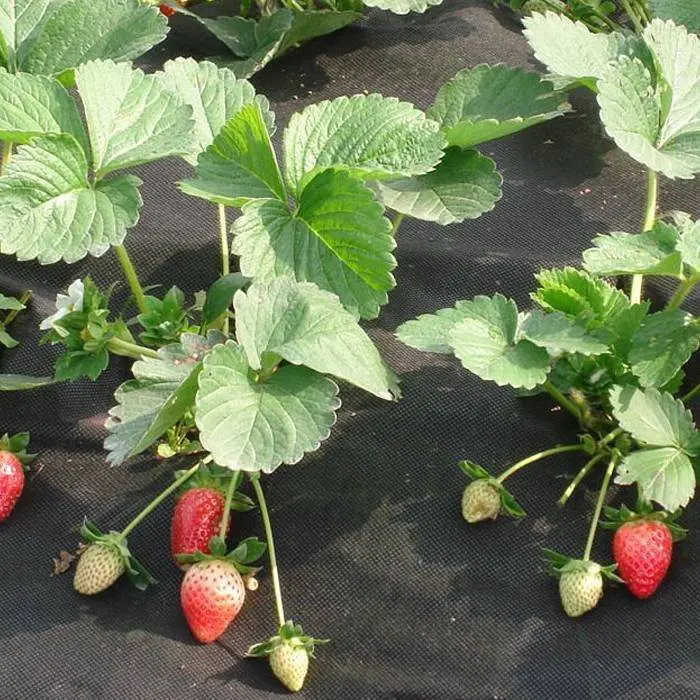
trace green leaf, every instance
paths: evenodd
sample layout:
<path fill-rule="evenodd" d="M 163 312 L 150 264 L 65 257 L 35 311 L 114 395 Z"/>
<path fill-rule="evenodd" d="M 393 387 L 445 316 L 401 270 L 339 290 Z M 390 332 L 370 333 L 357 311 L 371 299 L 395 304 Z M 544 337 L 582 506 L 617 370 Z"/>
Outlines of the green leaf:
<path fill-rule="evenodd" d="M 499 293 L 492 297 L 478 296 L 462 305 L 465 318 L 456 324 L 450 333 L 450 342 L 456 355 L 467 369 L 483 379 L 493 381 L 500 386 L 510 385 L 516 388 L 530 389 L 544 382 L 550 369 L 550 357 L 546 350 L 525 339 L 518 340 L 518 312 L 515 303 Z"/>
<path fill-rule="evenodd" d="M 521 333 L 523 337 L 538 346 L 545 348 L 554 354 L 569 353 L 577 353 L 585 356 L 602 354 L 607 351 L 607 345 L 588 333 L 585 327 L 565 315 L 555 312 L 546 314 L 538 310 L 527 315 L 521 325 Z"/>
<path fill-rule="evenodd" d="M 0 310 L 5 310 L 20 311 L 25 309 L 27 307 L 23 303 L 14 297 L 10 297 L 0 293 Z"/>
<path fill-rule="evenodd" d="M 256 95 L 254 87 L 246 80 L 237 79 L 229 69 L 220 68 L 208 61 L 197 62 L 190 58 L 178 58 L 167 62 L 164 66 L 165 85 L 193 109 L 197 141 L 195 150 L 185 158 L 195 166 L 197 162 L 197 155 L 209 147 L 221 130 L 241 108 L 253 102 L 259 105 L 265 121 L 271 131 L 274 129 L 274 115 L 270 109 L 268 100 L 263 95 Z"/>
<path fill-rule="evenodd" d="M 253 199 L 286 199 L 285 189 L 263 115 L 258 104 L 253 103 L 245 106 L 224 126 L 206 151 L 199 155 L 195 178 L 180 183 L 180 189 L 187 194 L 216 203 L 240 208 Z"/>
<path fill-rule="evenodd" d="M 290 48 L 315 38 L 333 33 L 346 26 L 360 20 L 364 15 L 360 12 L 351 11 L 319 10 L 308 10 L 301 12 L 294 10 L 293 15 L 293 24 L 285 36 L 278 53 L 282 53 Z"/>
<path fill-rule="evenodd" d="M 107 459 L 114 466 L 145 450 L 194 407 L 198 377 L 202 367 L 202 359 L 216 344 L 224 341 L 225 337 L 218 332 L 210 331 L 206 338 L 190 333 L 183 334 L 179 343 L 166 346 L 158 351 L 158 359 L 148 358 L 135 362 L 132 369 L 135 379 L 122 384 L 114 394 L 118 405 L 110 410 L 106 426 L 111 434 L 105 439 L 104 447 L 109 453 Z"/>
<path fill-rule="evenodd" d="M 502 178 L 493 161 L 474 150 L 464 151 L 458 148 L 450 148 L 434 171 L 421 176 L 400 180 L 376 183 L 376 188 L 385 206 L 412 217 L 445 225 L 476 218 L 494 208 L 495 204 L 502 196 L 501 188 Z"/>
<path fill-rule="evenodd" d="M 689 314 L 679 309 L 670 309 L 647 316 L 633 337 L 629 358 L 632 370 L 644 387 L 662 387 L 670 382 L 700 346 L 700 323 Z"/>
<path fill-rule="evenodd" d="M 0 324 L 0 344 L 6 348 L 11 349 L 18 346 L 20 343 L 16 340 L 7 332 L 2 324 Z"/>
<path fill-rule="evenodd" d="M 364 4 L 370 7 L 375 7 L 383 10 L 387 10 L 398 15 L 405 15 L 412 12 L 419 13 L 424 13 L 430 8 L 442 4 L 442 0 L 364 0 Z"/>
<path fill-rule="evenodd" d="M 55 382 L 54 377 L 37 377 L 24 375 L 10 374 L 0 374 L 0 391 L 23 391 L 43 387 Z"/>
<path fill-rule="evenodd" d="M 73 135 L 83 148 L 87 148 L 87 138 L 75 103 L 66 90 L 56 81 L 47 77 L 24 74 L 15 75 L 0 71 L 0 139 L 20 143 L 27 143 L 31 137 L 48 133 L 58 134 L 65 133 Z"/>
<path fill-rule="evenodd" d="M 700 88 L 700 39 L 669 21 L 654 20 L 644 30 L 644 38 L 654 55 L 660 70 L 660 76 L 658 80 L 639 59 L 623 56 L 609 65 L 598 84 L 599 90 L 598 100 L 601 108 L 601 118 L 607 131 L 617 144 L 631 156 L 651 169 L 672 178 L 692 178 L 695 173 L 700 171 L 700 100 L 696 99 Z"/>
<path fill-rule="evenodd" d="M 503 65 L 479 65 L 474 68 L 462 70 L 439 90 L 435 103 L 426 114 L 440 124 L 450 145 L 466 148 L 514 133 L 564 114 L 570 107 L 560 92 L 555 92 L 550 82 L 542 81 L 539 75 Z"/>
<path fill-rule="evenodd" d="M 546 14 L 534 13 L 522 20 L 525 27 L 523 34 L 532 48 L 537 59 L 552 72 L 561 76 L 580 79 L 598 79 L 604 72 L 608 62 L 617 57 L 620 51 L 620 36 L 603 33 L 593 33 L 581 22 L 575 22 L 562 15 L 547 10 Z"/>
<path fill-rule="evenodd" d="M 626 456 L 619 466 L 615 482 L 621 485 L 638 484 L 641 498 L 646 501 L 654 501 L 666 510 L 671 511 L 686 506 L 694 494 L 696 481 L 695 472 L 690 458 L 682 451 L 674 447 L 663 447 L 654 449 L 635 451 Z"/>
<path fill-rule="evenodd" d="M 359 325 L 355 317 L 345 310 L 336 296 L 308 283 L 298 283 L 286 278 L 277 278 L 268 283 L 255 282 L 246 292 L 238 291 L 234 298 L 237 341 L 245 349 L 249 366 L 257 371 L 263 367 L 265 353 L 272 353 L 296 365 L 304 365 L 322 374 L 334 375 L 384 399 L 392 399 L 392 394 L 398 394 L 398 380 L 385 363 L 371 340 Z"/>
<path fill-rule="evenodd" d="M 250 279 L 239 273 L 232 273 L 221 277 L 212 284 L 207 293 L 206 299 L 202 311 L 202 318 L 205 325 L 210 325 L 230 309 L 235 293 L 249 283 Z"/>
<path fill-rule="evenodd" d="M 0 240 L 4 254 L 16 254 L 20 260 L 36 259 L 44 265 L 62 260 L 70 264 L 88 255 L 100 256 L 112 246 L 122 243 L 128 229 L 136 225 L 142 201 L 139 193 L 140 179 L 130 175 L 122 175 L 90 185 L 85 155 L 77 142 L 70 135 L 36 137 L 31 143 L 20 147 L 0 182 Z"/>
<path fill-rule="evenodd" d="M 471 304 L 467 301 L 458 301 L 454 308 L 447 308 L 439 310 L 434 314 L 426 314 L 404 323 L 397 328 L 396 335 L 400 341 L 412 347 L 422 351 L 442 354 L 452 354 L 451 335 L 453 329 L 457 323 L 464 319 L 471 309 Z"/>
<path fill-rule="evenodd" d="M 93 165 L 97 179 L 115 170 L 134 166 L 170 156 L 190 154 L 196 149 L 196 129 L 191 117 L 193 109 L 167 89 L 163 75 L 145 75 L 141 70 L 132 68 L 127 64 L 117 64 L 111 61 L 92 61 L 76 69 L 76 82 L 84 105 L 92 149 Z M 105 84 L 109 84 L 109 90 L 104 89 Z"/>
<path fill-rule="evenodd" d="M 299 194 L 319 169 L 332 167 L 345 169 L 366 179 L 385 180 L 424 174 L 432 170 L 442 158 L 444 141 L 436 122 L 426 119 L 425 114 L 408 103 L 376 94 L 337 98 L 312 105 L 292 116 L 284 135 L 285 174 L 291 188 Z"/>
<path fill-rule="evenodd" d="M 339 296 L 345 307 L 365 318 L 377 317 L 381 305 L 387 302 L 387 293 L 395 284 L 391 271 L 397 265 L 391 252 L 395 246 L 390 224 L 372 193 L 361 181 L 347 172 L 328 170 L 318 174 L 304 189 L 295 214 L 290 213 L 282 201 L 253 202 L 244 207 L 243 215 L 234 222 L 232 252 L 241 256 L 240 269 L 244 275 L 266 280 L 279 276 L 291 277 L 300 282 L 309 281 Z"/>
<path fill-rule="evenodd" d="M 678 276 L 682 273 L 681 254 L 675 249 L 679 234 L 676 228 L 658 220 L 652 230 L 639 234 L 632 234 L 621 232 L 613 232 L 607 235 L 599 235 L 593 241 L 594 247 L 583 252 L 584 266 L 591 274 L 604 275 L 635 274 Z"/>
<path fill-rule="evenodd" d="M 694 425 L 691 413 L 680 400 L 674 399 L 672 395 L 650 388 L 643 390 L 631 386 L 623 387 L 618 386 L 611 389 L 610 396 L 614 414 L 622 428 L 632 434 L 635 439 L 647 445 L 657 447 L 675 447 L 682 450 L 695 439 L 697 432 Z"/>
<path fill-rule="evenodd" d="M 650 0 L 650 7 L 653 15 L 663 20 L 672 20 L 677 24 L 684 24 L 688 30 L 695 33 L 700 33 L 700 12 L 697 4 L 697 0 Z"/>
<path fill-rule="evenodd" d="M 146 5 L 138 0 L 71 0 L 60 2 L 33 2 L 25 0 L 0 0 L 19 19 L 23 6 L 43 6 L 47 12 L 32 17 L 37 21 L 36 27 L 17 48 L 17 66 L 20 71 L 38 74 L 55 75 L 93 59 L 112 59 L 116 61 L 124 61 L 136 58 L 164 39 L 168 30 L 168 23 L 156 7 Z"/>
<path fill-rule="evenodd" d="M 16 62 L 15 57 L 17 49 L 21 46 L 47 13 L 47 9 L 54 0 L 0 0 L 0 35 L 2 35 L 5 50 L 3 51 L 8 69 L 12 71 L 16 70 Z"/>
<path fill-rule="evenodd" d="M 680 252 L 684 264 L 688 266 L 696 273 L 700 273 L 700 221 L 693 222 L 695 223 L 690 222 L 682 229 L 676 249 Z"/>
<path fill-rule="evenodd" d="M 283 463 L 294 464 L 301 460 L 305 453 L 316 450 L 329 435 L 336 418 L 335 412 L 341 404 L 337 396 L 338 388 L 332 381 L 309 369 L 290 365 L 282 367 L 265 382 L 257 382 L 246 362 L 244 349 L 230 340 L 226 345 L 217 347 L 204 359 L 204 368 L 199 379 L 196 418 L 202 444 L 212 455 L 216 463 L 229 468 L 270 473 Z"/>

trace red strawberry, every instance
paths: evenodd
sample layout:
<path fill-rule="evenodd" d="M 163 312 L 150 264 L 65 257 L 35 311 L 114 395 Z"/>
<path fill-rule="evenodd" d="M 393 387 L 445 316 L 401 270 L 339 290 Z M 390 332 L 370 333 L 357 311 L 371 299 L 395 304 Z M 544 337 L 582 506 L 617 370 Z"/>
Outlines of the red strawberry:
<path fill-rule="evenodd" d="M 19 458 L 11 452 L 7 451 L 0 451 L 0 522 L 4 521 L 8 518 L 15 506 L 23 491 L 25 483 L 25 476 L 23 464 Z"/>
<path fill-rule="evenodd" d="M 166 4 L 161 4 L 159 7 L 161 13 L 167 17 L 170 17 L 176 14 L 176 10 L 172 7 Z"/>
<path fill-rule="evenodd" d="M 665 577 L 671 562 L 673 546 L 673 536 L 668 526 L 661 521 L 642 518 L 625 523 L 616 531 L 613 541 L 613 555 L 618 567 L 619 574 L 624 580 L 631 593 L 636 597 L 642 599 L 650 597 L 657 589 Z"/>
<path fill-rule="evenodd" d="M 212 559 L 195 563 L 186 573 L 181 586 L 181 605 L 188 624 L 193 634 L 198 641 L 205 644 L 216 641 L 226 630 L 239 613 L 244 603 L 246 591 L 242 577 L 232 563 L 224 560 Z"/>
<path fill-rule="evenodd" d="M 174 509 L 171 525 L 171 552 L 177 564 L 177 555 L 194 553 L 198 551 L 206 554 L 210 554 L 209 545 L 210 539 L 218 534 L 225 505 L 225 499 L 222 493 L 216 489 L 207 487 L 190 489 L 182 494 Z"/>

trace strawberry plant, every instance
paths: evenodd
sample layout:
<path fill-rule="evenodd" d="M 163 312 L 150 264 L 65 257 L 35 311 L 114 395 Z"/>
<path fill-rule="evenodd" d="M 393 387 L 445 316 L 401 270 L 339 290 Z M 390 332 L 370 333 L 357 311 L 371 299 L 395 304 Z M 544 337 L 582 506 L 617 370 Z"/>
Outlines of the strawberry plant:
<path fill-rule="evenodd" d="M 622 486 L 636 486 L 640 516 L 625 508 L 621 519 L 611 509 L 608 520 L 620 527 L 615 542 L 615 558 L 632 593 L 652 593 L 667 571 L 671 550 L 671 536 L 683 532 L 668 526 L 693 497 L 700 454 L 700 436 L 688 407 L 700 391 L 700 385 L 687 386 L 684 368 L 700 345 L 700 320 L 685 308 L 700 278 L 700 223 L 682 213 L 657 214 L 658 177 L 692 178 L 700 169 L 696 148 L 700 135 L 700 39 L 671 21 L 653 20 L 639 38 L 618 34 L 602 37 L 552 12 L 527 19 L 525 33 L 537 56 L 559 80 L 579 83 L 596 91 L 605 130 L 628 155 L 648 167 L 647 204 L 641 233 L 614 232 L 598 236 L 583 256 L 583 267 L 543 270 L 535 276 L 539 287 L 531 294 L 535 309 L 519 311 L 514 301 L 499 293 L 456 302 L 456 306 L 406 322 L 396 332 L 401 341 L 419 350 L 455 355 L 467 369 L 481 378 L 529 395 L 547 393 L 578 421 L 579 439 L 526 457 L 495 476 L 481 466 L 465 460 L 459 465 L 472 481 L 463 494 L 462 515 L 470 523 L 496 518 L 501 511 L 520 518 L 526 513 L 503 483 L 528 465 L 554 455 L 579 453 L 584 464 L 559 501 L 563 506 L 582 481 L 597 468 L 603 468 L 603 478 L 582 558 L 576 560 L 548 550 L 547 557 L 559 579 L 563 606 L 568 615 L 577 616 L 595 607 L 603 592 L 603 578 L 618 578 L 614 568 L 591 561 L 595 535 L 611 480 Z M 644 275 L 676 279 L 677 290 L 662 309 L 642 298 Z M 620 277 L 632 278 L 627 295 L 608 280 Z M 648 541 L 633 546 L 634 533 Z M 664 541 L 655 546 L 651 532 Z M 637 583 L 638 575 L 647 576 L 643 585 Z M 646 546 L 649 556 L 638 554 Z"/>

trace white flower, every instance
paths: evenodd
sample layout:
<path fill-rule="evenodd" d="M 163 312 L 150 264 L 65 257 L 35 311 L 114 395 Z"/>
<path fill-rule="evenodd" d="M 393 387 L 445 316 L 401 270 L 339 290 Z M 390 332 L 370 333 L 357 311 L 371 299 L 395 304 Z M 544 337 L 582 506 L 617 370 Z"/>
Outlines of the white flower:
<path fill-rule="evenodd" d="M 77 279 L 67 288 L 67 294 L 57 293 L 55 305 L 57 310 L 54 314 L 44 319 L 40 325 L 40 330 L 55 330 L 61 335 L 67 335 L 67 332 L 55 323 L 70 313 L 83 310 L 84 302 L 84 285 L 82 279 Z"/>

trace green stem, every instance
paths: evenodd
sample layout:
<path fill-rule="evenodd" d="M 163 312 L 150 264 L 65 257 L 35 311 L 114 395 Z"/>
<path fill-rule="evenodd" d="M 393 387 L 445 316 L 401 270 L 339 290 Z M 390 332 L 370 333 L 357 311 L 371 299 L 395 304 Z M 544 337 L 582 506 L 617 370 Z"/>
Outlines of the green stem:
<path fill-rule="evenodd" d="M 227 490 L 225 504 L 219 531 L 219 537 L 223 540 L 226 538 L 232 502 L 235 491 L 239 484 L 242 476 L 240 471 L 236 471 L 232 476 Z"/>
<path fill-rule="evenodd" d="M 574 445 L 559 446 L 546 450 L 530 456 L 516 463 L 502 473 L 497 479 L 498 483 L 502 483 L 508 478 L 528 465 L 545 458 L 562 453 L 569 452 L 579 451 L 583 450 L 582 444 L 572 444 Z"/>
<path fill-rule="evenodd" d="M 618 427 L 609 433 L 601 439 L 598 443 L 599 449 L 604 447 L 614 440 L 620 435 L 624 432 L 622 428 Z"/>
<path fill-rule="evenodd" d="M 284 611 L 277 563 L 275 546 L 273 534 L 266 502 L 259 476 L 256 476 L 251 479 L 255 491 L 264 525 L 266 536 L 275 598 L 275 602 L 279 626 L 282 627 L 286 621 Z"/>
<path fill-rule="evenodd" d="M 643 31 L 643 27 L 638 16 L 631 6 L 628 0 L 622 0 L 622 4 L 626 13 L 634 26 L 636 32 L 640 35 Z"/>
<path fill-rule="evenodd" d="M 543 386 L 544 390 L 551 396 L 563 407 L 573 415 L 581 422 L 581 414 L 578 407 L 551 383 L 548 380 Z"/>
<path fill-rule="evenodd" d="M 646 232 L 652 229 L 655 221 L 658 196 L 658 174 L 650 169 L 647 175 L 647 199 L 644 218 L 642 226 L 642 230 Z M 643 275 L 633 275 L 630 297 L 632 304 L 636 304 L 641 302 L 642 295 Z"/>
<path fill-rule="evenodd" d="M 687 278 L 680 283 L 679 287 L 674 295 L 667 304 L 667 309 L 672 309 L 680 307 L 685 300 L 690 294 L 698 283 L 700 283 L 700 273 Z"/>
<path fill-rule="evenodd" d="M 22 311 L 19 309 L 13 309 L 8 312 L 2 324 L 5 328 L 8 328 L 18 315 Z M 26 305 L 26 303 L 30 300 L 31 296 L 31 291 L 24 291 L 18 300 L 22 305 Z"/>
<path fill-rule="evenodd" d="M 697 385 L 680 399 L 685 403 L 686 403 L 692 400 L 697 397 L 700 393 L 700 383 Z"/>
<path fill-rule="evenodd" d="M 222 276 L 227 276 L 230 272 L 230 251 L 226 213 L 225 205 L 219 203 L 218 208 L 219 229 L 221 246 L 222 268 Z M 222 330 L 228 337 L 230 326 L 228 312 L 224 315 Z"/>
<path fill-rule="evenodd" d="M 147 313 L 145 294 L 140 282 L 135 268 L 126 248 L 122 245 L 117 245 L 115 250 L 124 274 L 130 288 L 138 309 L 140 313 Z"/>
<path fill-rule="evenodd" d="M 617 455 L 615 452 L 611 458 L 607 469 L 605 473 L 597 501 L 583 557 L 583 561 L 589 561 L 600 517 L 604 503 L 606 494 L 614 471 L 617 460 Z"/>
<path fill-rule="evenodd" d="M 591 5 L 589 5 L 588 8 L 598 19 L 602 21 L 613 31 L 622 31 L 622 28 L 619 24 L 603 13 L 601 12 Z"/>
<path fill-rule="evenodd" d="M 192 477 L 201 466 L 202 462 L 198 462 L 175 481 L 162 492 L 124 528 L 120 534 L 122 541 L 146 518 L 164 501 L 181 486 Z"/>
<path fill-rule="evenodd" d="M 643 0 L 635 0 L 635 2 L 639 16 L 646 23 L 651 22 L 651 14 L 648 7 L 647 3 Z"/>
<path fill-rule="evenodd" d="M 13 145 L 11 141 L 4 141 L 2 147 L 2 160 L 0 163 L 0 176 L 5 175 L 7 166 L 10 163 L 12 155 L 12 149 Z"/>
<path fill-rule="evenodd" d="M 111 337 L 108 342 L 108 349 L 115 354 L 128 357 L 139 360 L 145 357 L 155 359 L 159 358 L 157 351 L 116 337 Z"/>
<path fill-rule="evenodd" d="M 581 482 L 588 474 L 591 470 L 600 460 L 604 456 L 604 452 L 599 452 L 592 457 L 582 468 L 571 483 L 569 485 L 557 502 L 559 506 L 563 507 L 567 502 Z"/>
<path fill-rule="evenodd" d="M 392 232 L 391 230 L 392 237 L 396 237 L 399 229 L 405 218 L 405 215 L 401 213 L 397 213 L 393 220 L 392 225 Z"/>

